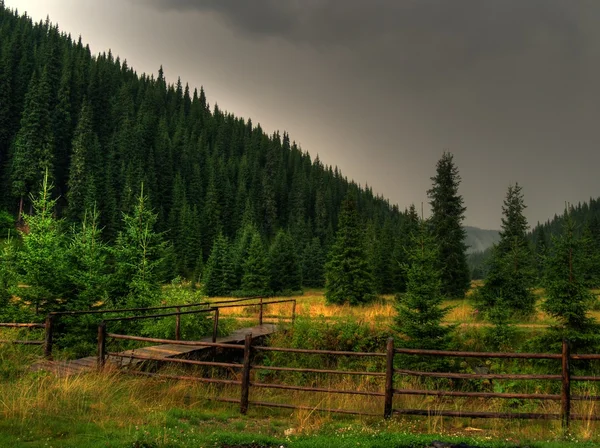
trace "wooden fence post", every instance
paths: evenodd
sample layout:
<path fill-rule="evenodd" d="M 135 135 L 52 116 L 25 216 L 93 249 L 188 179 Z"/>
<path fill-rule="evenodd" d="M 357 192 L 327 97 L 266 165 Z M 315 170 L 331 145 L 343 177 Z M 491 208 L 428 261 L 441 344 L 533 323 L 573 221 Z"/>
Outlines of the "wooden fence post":
<path fill-rule="evenodd" d="M 219 315 L 219 308 L 215 308 L 215 314 L 213 320 L 213 326 L 212 343 L 216 343 L 218 331 Z"/>
<path fill-rule="evenodd" d="M 105 364 L 106 346 L 106 324 L 103 320 L 98 327 L 98 344 L 97 363 L 97 367 L 99 371 L 103 369 Z"/>
<path fill-rule="evenodd" d="M 259 325 L 262 326 L 263 324 L 263 299 L 261 296 L 260 300 L 259 317 Z"/>
<path fill-rule="evenodd" d="M 292 325 L 294 325 L 296 317 L 296 300 L 293 301 L 292 316 Z"/>
<path fill-rule="evenodd" d="M 175 336 L 175 340 L 179 341 L 181 336 L 180 335 L 180 323 L 181 325 L 180 318 L 180 307 L 178 307 L 177 306 L 176 311 L 178 313 L 176 316 Z"/>
<path fill-rule="evenodd" d="M 245 415 L 248 409 L 250 378 L 251 345 L 252 341 L 252 334 L 248 333 L 245 337 L 244 352 L 241 385 L 241 389 L 240 412 Z"/>
<path fill-rule="evenodd" d="M 562 424 L 563 430 L 567 430 L 569 428 L 570 420 L 571 396 L 570 391 L 570 347 L 568 341 L 563 340 L 562 347 L 562 385 L 561 404 Z"/>
<path fill-rule="evenodd" d="M 44 354 L 46 359 L 51 360 L 52 358 L 53 343 L 54 317 L 52 314 L 48 314 L 45 321 L 45 331 L 44 350 Z"/>
<path fill-rule="evenodd" d="M 391 418 L 393 411 L 393 385 L 394 363 L 394 339 L 390 337 L 387 341 L 386 358 L 386 369 L 385 392 L 384 418 L 388 419 Z"/>

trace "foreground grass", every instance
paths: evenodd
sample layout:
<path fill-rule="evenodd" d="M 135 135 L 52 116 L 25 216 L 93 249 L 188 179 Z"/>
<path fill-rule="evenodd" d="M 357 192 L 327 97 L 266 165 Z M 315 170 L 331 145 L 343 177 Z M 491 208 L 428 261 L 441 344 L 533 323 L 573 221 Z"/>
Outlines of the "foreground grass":
<path fill-rule="evenodd" d="M 185 447 L 323 447 L 425 447 L 435 440 L 457 443 L 463 442 L 482 447 L 593 447 L 600 443 L 596 425 L 589 422 L 573 423 L 571 434 L 565 439 L 558 422 L 541 422 L 429 418 L 415 417 L 395 418 L 388 421 L 378 417 L 356 417 L 302 410 L 296 411 L 276 410 L 251 406 L 247 416 L 242 416 L 236 405 L 213 401 L 214 396 L 237 398 L 240 389 L 184 382 L 131 377 L 116 372 L 94 373 L 64 378 L 42 373 L 30 373 L 23 368 L 6 372 L 0 384 L 0 447 L 141 447 L 150 448 Z M 253 389 L 251 400 L 291 402 L 315 406 L 353 406 L 373 412 L 381 411 L 381 400 L 348 402 L 338 396 L 299 394 L 285 396 L 285 392 L 273 391 L 269 392 Z M 0 363 L 24 364 L 36 358 L 29 347 L 1 346 Z M 443 403 L 429 401 L 433 409 Z"/>

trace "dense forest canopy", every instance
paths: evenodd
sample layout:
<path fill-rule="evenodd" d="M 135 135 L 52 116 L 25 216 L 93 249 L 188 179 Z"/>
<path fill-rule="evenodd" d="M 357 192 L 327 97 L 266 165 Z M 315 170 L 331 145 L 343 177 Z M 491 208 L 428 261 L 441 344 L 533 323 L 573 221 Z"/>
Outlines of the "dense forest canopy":
<path fill-rule="evenodd" d="M 255 225 L 266 247 L 270 246 L 281 229 L 292 237 L 300 266 L 306 265 L 305 254 L 327 254 L 338 226 L 338 216 L 343 199 L 351 192 L 356 201 L 361 226 L 369 240 L 369 261 L 374 268 L 379 292 L 389 292 L 401 289 L 402 281 L 398 263 L 383 262 L 383 256 L 403 255 L 403 224 L 406 214 L 367 187 L 363 188 L 344 177 L 337 167 L 327 166 L 298 147 L 286 132 L 267 135 L 260 126 L 221 110 L 217 104 L 210 105 L 203 89 L 192 89 L 179 80 L 174 84 L 168 84 L 161 67 L 156 76 L 137 73 L 123 60 L 109 52 L 94 56 L 80 38 L 76 41 L 49 21 L 34 23 L 29 17 L 10 10 L 0 2 L 0 207 L 14 216 L 33 212 L 31 195 L 39 192 L 44 173 L 48 171 L 57 214 L 67 224 L 80 224 L 86 213 L 95 207 L 104 241 L 114 241 L 123 227 L 123 214 L 131 213 L 142 183 L 153 211 L 157 214 L 156 231 L 163 232 L 178 256 L 174 274 L 189 277 L 205 264 L 219 235 L 234 243 L 248 225 Z M 312 287 L 323 281 L 318 267 L 306 266 Z"/>

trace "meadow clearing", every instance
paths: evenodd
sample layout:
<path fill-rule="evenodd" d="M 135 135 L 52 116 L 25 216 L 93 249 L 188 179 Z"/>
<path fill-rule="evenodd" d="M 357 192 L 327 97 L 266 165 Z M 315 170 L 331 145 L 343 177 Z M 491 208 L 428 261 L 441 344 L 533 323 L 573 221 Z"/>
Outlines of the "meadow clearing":
<path fill-rule="evenodd" d="M 334 446 L 425 446 L 433 440 L 461 440 L 482 446 L 594 446 L 600 442 L 598 424 L 587 420 L 572 423 L 569 433 L 564 434 L 559 421 L 537 421 L 428 417 L 395 417 L 388 421 L 378 417 L 351 416 L 317 412 L 309 408 L 359 409 L 380 415 L 383 404 L 382 397 L 324 394 L 297 391 L 252 389 L 251 400 L 302 404 L 310 409 L 287 410 L 252 407 L 244 417 L 236 405 L 216 402 L 214 398 L 237 397 L 237 387 L 126 376 L 110 369 L 105 372 L 58 378 L 47 372 L 29 372 L 28 367 L 42 357 L 40 347 L 0 344 L 0 446 L 61 447 L 89 446 L 106 447 L 269 446 L 321 446 L 335 442 Z M 391 331 L 395 312 L 393 297 L 385 297 L 374 303 L 360 307 L 326 305 L 322 291 L 310 290 L 297 298 L 296 326 L 271 337 L 269 345 L 283 347 L 378 351 Z M 394 407 L 485 411 L 514 410 L 532 412 L 558 412 L 561 404 L 550 401 L 524 402 L 517 400 L 406 396 L 395 397 Z M 485 332 L 487 324 L 481 321 L 467 300 L 447 302 L 453 308 L 447 317 L 448 324 L 457 324 L 457 339 L 466 349 L 486 351 Z M 383 377 L 357 378 L 347 375 L 325 376 L 258 372 L 277 381 L 330 388 L 370 391 L 383 391 Z M 358 363 L 316 359 L 310 355 L 294 356 L 275 354 L 260 359 L 264 364 L 365 370 L 381 368 L 380 359 Z M 511 383 L 465 384 L 461 387 L 496 391 L 553 392 L 552 384 L 515 381 Z M 256 307 L 223 309 L 222 317 L 230 329 L 247 326 L 257 319 Z M 533 319 L 517 323 L 518 341 L 533 338 L 553 321 L 539 311 Z M 539 372 L 549 367 L 516 363 L 496 363 L 488 367 L 493 370 Z M 290 314 L 289 304 L 265 306 L 264 319 L 274 321 Z M 403 388 L 421 388 L 442 383 L 406 377 L 396 379 Z M 3 330 L 1 338 L 39 338 L 38 330 Z M 577 403 L 577 413 L 597 415 L 596 401 Z M 582 393 L 598 395 L 597 388 L 587 382 Z M 182 367 L 162 369 L 170 373 L 190 372 Z M 214 371 L 209 373 L 231 377 L 233 372 Z M 458 365 L 463 371 L 473 365 Z M 67 351 L 56 356 L 69 356 Z"/>

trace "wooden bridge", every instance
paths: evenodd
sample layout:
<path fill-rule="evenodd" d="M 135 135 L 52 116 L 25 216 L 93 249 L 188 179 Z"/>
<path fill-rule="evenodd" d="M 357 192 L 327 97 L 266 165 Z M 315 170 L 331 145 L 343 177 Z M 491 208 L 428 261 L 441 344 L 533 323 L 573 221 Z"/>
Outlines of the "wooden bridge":
<path fill-rule="evenodd" d="M 180 343 L 167 343 L 123 351 L 115 355 L 108 355 L 105 362 L 116 367 L 122 367 L 141 362 L 146 358 L 156 361 L 177 358 L 187 358 L 196 356 L 201 352 L 214 349 L 210 346 L 194 345 L 198 343 L 211 343 L 243 345 L 246 334 L 251 333 L 253 339 L 259 339 L 277 332 L 277 325 L 269 323 L 237 330 L 227 336 L 216 338 L 209 337 L 196 341 L 180 341 Z M 68 361 L 54 361 L 48 360 L 34 364 L 31 370 L 38 371 L 46 371 L 51 372 L 58 376 L 76 375 L 96 370 L 98 363 L 98 356 L 91 356 Z M 145 338 L 139 338 L 147 343 L 153 340 L 158 341 L 160 339 Z"/>
<path fill-rule="evenodd" d="M 143 362 L 147 360 L 158 361 L 170 359 L 183 359 L 201 356 L 203 352 L 216 349 L 220 345 L 231 348 L 243 345 L 246 335 L 252 333 L 252 340 L 261 339 L 278 331 L 278 325 L 263 322 L 263 307 L 273 304 L 289 303 L 293 304 L 291 320 L 295 319 L 296 299 L 270 300 L 265 301 L 261 298 L 247 298 L 234 300 L 195 304 L 119 310 L 82 311 L 50 314 L 46 319 L 46 325 L 30 324 L 3 324 L 14 327 L 28 325 L 45 328 L 45 340 L 32 342 L 43 346 L 47 359 L 34 364 L 31 368 L 34 371 L 48 371 L 60 376 L 75 375 L 91 371 L 108 363 L 116 367 L 124 367 Z M 90 356 L 74 360 L 58 361 L 52 359 L 53 331 L 57 320 L 63 315 L 76 316 L 87 314 L 104 314 L 127 311 L 132 312 L 146 312 L 150 310 L 166 310 L 173 309 L 177 311 L 163 314 L 138 315 L 105 319 L 98 323 L 98 349 L 97 356 Z M 162 318 L 170 316 L 175 317 L 175 340 L 170 340 L 124 335 L 107 334 L 107 323 Z M 217 338 L 220 309 L 236 307 L 258 307 L 258 326 L 239 329 L 226 336 Z M 196 341 L 182 341 L 180 335 L 181 315 L 213 313 L 213 327 L 212 336 Z M 106 353 L 106 337 L 159 344 L 110 354 Z M 192 310 L 185 310 L 193 307 L 200 308 Z M 251 300 L 257 303 L 246 303 Z M 20 343 L 29 341 L 14 341 Z"/>

